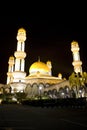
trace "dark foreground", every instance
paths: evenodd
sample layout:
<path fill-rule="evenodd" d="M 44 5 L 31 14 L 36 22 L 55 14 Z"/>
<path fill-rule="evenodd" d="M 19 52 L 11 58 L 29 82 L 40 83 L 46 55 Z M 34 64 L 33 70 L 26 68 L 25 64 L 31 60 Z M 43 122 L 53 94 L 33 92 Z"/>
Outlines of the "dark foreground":
<path fill-rule="evenodd" d="M 4 104 L 0 105 L 0 130 L 73 130 L 78 129 L 80 130 L 87 129 L 87 108 L 85 107 L 75 107 L 77 108 L 69 107 L 47 107 L 34 107 L 25 105 L 17 104 Z"/>

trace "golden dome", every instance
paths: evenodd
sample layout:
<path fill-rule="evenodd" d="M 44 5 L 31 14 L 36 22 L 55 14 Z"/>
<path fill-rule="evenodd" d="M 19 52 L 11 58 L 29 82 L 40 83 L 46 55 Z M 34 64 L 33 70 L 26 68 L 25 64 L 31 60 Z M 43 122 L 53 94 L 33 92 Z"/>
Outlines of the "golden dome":
<path fill-rule="evenodd" d="M 40 61 L 36 62 L 34 62 L 30 67 L 29 72 L 30 74 L 34 74 L 39 72 L 41 74 L 48 74 L 49 72 L 49 67 L 44 63 Z"/>

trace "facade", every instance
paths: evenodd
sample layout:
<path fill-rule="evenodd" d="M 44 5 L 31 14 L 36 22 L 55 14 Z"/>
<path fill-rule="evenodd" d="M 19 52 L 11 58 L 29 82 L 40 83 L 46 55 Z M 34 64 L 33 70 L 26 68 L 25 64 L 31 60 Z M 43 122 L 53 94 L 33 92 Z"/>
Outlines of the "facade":
<path fill-rule="evenodd" d="M 26 30 L 24 28 L 20 28 L 18 31 L 17 36 L 17 49 L 14 53 L 14 56 L 10 56 L 9 59 L 8 64 L 7 81 L 7 86 L 8 84 L 11 88 L 11 91 L 12 93 L 17 92 L 25 92 L 29 95 L 31 96 L 33 95 L 37 95 L 41 92 L 42 93 L 44 93 L 45 89 L 52 85 L 58 84 L 64 81 L 66 80 L 62 78 L 62 74 L 60 74 L 59 72 L 58 77 L 52 76 L 52 66 L 51 61 L 47 61 L 46 63 L 42 62 L 39 58 L 37 62 L 36 60 L 30 67 L 29 70 L 29 74 L 30 75 L 26 76 L 25 67 L 25 59 L 26 55 L 25 48 L 26 34 Z"/>
<path fill-rule="evenodd" d="M 30 75 L 26 76 L 25 67 L 25 60 L 26 56 L 25 47 L 26 35 L 26 31 L 24 28 L 20 28 L 18 31 L 17 36 L 17 49 L 14 53 L 14 56 L 10 56 L 8 62 L 8 63 L 7 82 L 5 86 L 8 86 L 6 87 L 11 89 L 10 90 L 11 93 L 24 92 L 26 93 L 28 97 L 32 97 L 34 96 L 48 94 L 50 97 L 55 98 L 61 97 L 62 98 L 69 97 L 73 97 L 74 95 L 74 90 L 73 90 L 71 85 L 70 85 L 69 81 L 64 78 L 63 78 L 61 73 L 58 74 L 58 77 L 53 76 L 52 73 L 52 66 L 51 61 L 47 61 L 46 63 L 43 62 L 39 59 L 32 64 L 29 69 L 29 74 Z M 73 56 L 73 60 L 72 64 L 74 67 L 74 72 L 77 73 L 79 72 L 82 73 L 82 62 L 80 61 L 79 48 L 78 42 L 74 41 L 71 44 L 71 49 Z"/>

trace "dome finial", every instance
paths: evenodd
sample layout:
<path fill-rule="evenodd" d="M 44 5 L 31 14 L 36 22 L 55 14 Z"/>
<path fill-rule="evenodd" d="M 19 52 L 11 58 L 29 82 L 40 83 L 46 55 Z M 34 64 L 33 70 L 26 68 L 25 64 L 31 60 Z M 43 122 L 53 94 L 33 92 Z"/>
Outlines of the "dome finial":
<path fill-rule="evenodd" d="M 38 62 L 40 62 L 40 56 L 38 56 Z"/>

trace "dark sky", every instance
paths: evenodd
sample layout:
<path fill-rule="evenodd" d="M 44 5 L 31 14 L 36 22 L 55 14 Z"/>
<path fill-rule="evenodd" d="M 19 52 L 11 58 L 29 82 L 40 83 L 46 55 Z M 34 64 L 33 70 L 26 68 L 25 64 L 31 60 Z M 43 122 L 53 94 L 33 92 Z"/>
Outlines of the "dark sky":
<path fill-rule="evenodd" d="M 52 62 L 52 72 L 53 76 L 57 76 L 59 74 L 57 73 L 62 73 L 63 77 L 68 77 L 73 71 L 72 60 L 73 60 L 72 56 L 71 47 L 71 42 L 74 40 L 78 41 L 80 48 L 80 58 L 83 63 L 83 71 L 87 71 L 87 51 L 86 53 L 87 47 L 87 25 L 85 20 L 84 18 L 82 22 L 82 17 L 75 17 L 71 15 L 71 17 L 68 15 L 65 16 L 65 13 L 63 16 L 55 15 L 48 15 L 32 14 L 34 15 L 29 14 L 29 15 L 20 16 L 12 15 L 5 15 L 0 17 L 0 46 L 1 44 L 0 51 L 0 83 L 6 83 L 7 74 L 6 74 L 8 70 L 8 62 L 9 56 L 14 55 L 14 51 L 16 51 L 17 42 L 16 38 L 18 29 L 22 27 L 25 28 L 27 37 L 25 44 L 26 44 L 25 51 L 27 54 L 27 56 L 25 60 L 25 70 L 28 76 L 28 74 L 29 68 L 32 63 L 37 61 L 39 55 L 41 62 L 45 62 L 49 60 Z"/>

